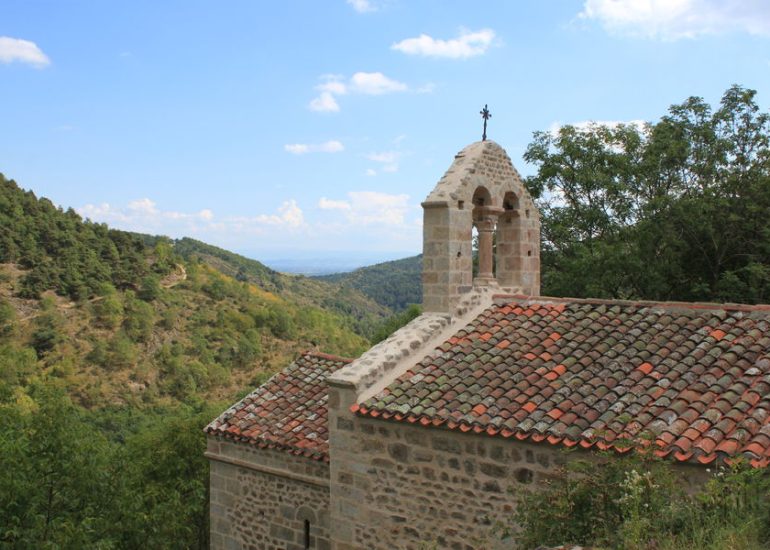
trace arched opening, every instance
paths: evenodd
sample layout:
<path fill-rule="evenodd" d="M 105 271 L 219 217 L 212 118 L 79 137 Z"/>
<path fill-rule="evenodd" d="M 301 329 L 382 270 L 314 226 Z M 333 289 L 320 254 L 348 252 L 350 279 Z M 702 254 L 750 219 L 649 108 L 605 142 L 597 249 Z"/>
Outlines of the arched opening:
<path fill-rule="evenodd" d="M 478 271 L 474 273 L 474 283 L 485 284 L 492 281 L 495 277 L 495 256 L 494 252 L 495 240 L 495 232 L 497 225 L 497 218 L 502 210 L 494 205 L 490 193 L 484 186 L 479 186 L 474 192 L 472 201 L 474 206 L 472 216 L 473 227 L 478 233 Z"/>
<path fill-rule="evenodd" d="M 475 189 L 472 199 L 472 202 L 474 206 L 474 210 L 479 207 L 491 206 L 492 202 L 490 193 L 484 186 L 480 186 Z"/>
<path fill-rule="evenodd" d="M 316 516 L 313 510 L 306 506 L 301 506 L 296 513 L 296 518 L 302 521 L 303 545 L 304 549 L 310 549 L 312 540 L 311 537 L 311 525 L 316 523 Z"/>
<path fill-rule="evenodd" d="M 503 201 L 503 205 L 504 215 L 512 212 L 518 211 L 519 207 L 519 199 L 517 195 L 510 191 L 505 194 Z"/>

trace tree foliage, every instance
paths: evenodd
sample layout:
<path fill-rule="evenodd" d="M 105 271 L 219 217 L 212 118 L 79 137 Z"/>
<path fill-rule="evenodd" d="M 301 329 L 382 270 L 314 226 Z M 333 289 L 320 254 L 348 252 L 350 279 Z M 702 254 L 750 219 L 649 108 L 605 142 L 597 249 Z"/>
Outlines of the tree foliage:
<path fill-rule="evenodd" d="M 670 108 L 668 114 L 655 124 L 577 127 L 563 126 L 557 133 L 537 132 L 524 157 L 538 167 L 538 173 L 527 181 L 531 193 L 539 200 L 543 224 L 542 277 L 544 294 L 666 300 L 760 302 L 770 298 L 770 151 L 770 115 L 759 110 L 754 91 L 735 86 L 727 90 L 716 110 L 696 96 Z"/>
<path fill-rule="evenodd" d="M 214 408 L 200 409 L 180 408 L 141 412 L 128 410 L 87 412 L 74 405 L 55 384 L 37 384 L 33 391 L 34 405 L 30 411 L 6 400 L 0 406 L 0 533 L 0 546 L 14 548 L 207 548 L 208 534 L 207 480 L 208 466 L 204 455 L 205 439 L 202 428 L 214 413 Z"/>
<path fill-rule="evenodd" d="M 48 199 L 36 197 L 33 192 L 21 190 L 16 183 L 0 174 L 0 263 L 17 263 L 29 271 L 23 279 L 19 294 L 25 297 L 38 298 L 45 290 L 53 290 L 74 300 L 81 300 L 97 295 L 104 282 L 119 288 L 139 288 L 143 279 L 151 274 L 167 274 L 175 262 L 169 246 L 148 250 L 140 239 L 125 232 L 110 229 L 105 225 L 84 221 L 74 210 L 57 208 Z M 147 260 L 154 252 L 161 255 L 151 265 Z"/>
<path fill-rule="evenodd" d="M 643 452 L 620 457 L 614 454 L 570 461 L 547 484 L 519 494 L 512 527 L 518 546 L 524 549 L 565 544 L 604 548 L 679 550 L 738 548 L 747 549 L 766 548 L 770 537 L 770 504 L 766 496 L 770 483 L 767 471 L 736 462 L 732 467 L 718 466 L 705 483 L 692 492 L 684 491 L 685 482 L 669 463 Z"/>

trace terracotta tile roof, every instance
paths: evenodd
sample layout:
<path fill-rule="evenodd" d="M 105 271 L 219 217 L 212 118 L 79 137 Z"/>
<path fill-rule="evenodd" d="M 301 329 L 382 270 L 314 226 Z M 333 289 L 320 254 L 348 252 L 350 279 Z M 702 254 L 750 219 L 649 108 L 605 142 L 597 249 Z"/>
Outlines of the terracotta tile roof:
<path fill-rule="evenodd" d="M 207 433 L 268 448 L 279 449 L 318 460 L 328 461 L 327 385 L 323 382 L 331 374 L 353 360 L 314 352 L 307 352 L 291 364 L 222 414 L 204 429 Z"/>
<path fill-rule="evenodd" d="M 653 445 L 655 454 L 703 464 L 722 458 L 744 455 L 757 467 L 770 464 L 770 306 L 755 306 L 667 303 L 663 304 L 514 297 L 504 297 L 379 394 L 352 409 L 361 415 L 530 441 L 627 451 L 631 440 Z"/>

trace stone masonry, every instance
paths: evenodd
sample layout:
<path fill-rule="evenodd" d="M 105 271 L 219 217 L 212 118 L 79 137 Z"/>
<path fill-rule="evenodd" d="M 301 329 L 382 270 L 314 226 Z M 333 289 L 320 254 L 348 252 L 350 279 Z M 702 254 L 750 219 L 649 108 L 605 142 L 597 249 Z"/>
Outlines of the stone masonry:
<path fill-rule="evenodd" d="M 328 419 L 330 428 L 330 513 L 332 546 L 335 550 L 372 549 L 419 549 L 421 544 L 440 543 L 438 548 L 495 548 L 478 542 L 491 538 L 491 527 L 513 509 L 516 481 L 511 464 L 505 476 L 495 481 L 494 461 L 485 460 L 494 453 L 481 436 L 466 448 L 467 436 L 418 427 L 393 425 L 359 417 L 351 412 L 351 406 L 374 395 L 468 322 L 477 317 L 492 297 L 492 287 L 480 286 L 461 296 L 452 316 L 427 312 L 362 355 L 359 359 L 329 377 Z M 554 464 L 557 458 L 545 457 L 554 450 L 540 449 L 540 462 L 511 441 L 496 443 L 495 457 L 521 457 L 521 466 L 529 470 L 522 475 L 525 483 L 530 482 L 537 471 L 543 474 L 544 463 Z M 472 536 L 476 543 L 461 544 Z M 442 500 L 441 512 L 433 511 Z M 402 519 L 410 507 L 408 522 Z M 467 507 L 476 502 L 476 512 Z M 483 509 L 487 510 L 485 519 L 481 519 Z"/>
<path fill-rule="evenodd" d="M 461 295 L 469 290 L 473 284 L 487 284 L 495 281 L 510 292 L 531 295 L 539 294 L 540 278 L 540 224 L 538 211 L 504 149 L 492 141 L 482 141 L 470 145 L 457 154 L 452 165 L 422 204 L 424 211 L 423 246 L 423 280 L 424 310 L 428 312 L 452 313 Z M 480 274 L 477 281 L 472 281 L 472 229 L 474 225 L 479 229 Z M 496 256 L 496 273 L 491 272 L 492 236 L 496 226 L 497 241 Z"/>
<path fill-rule="evenodd" d="M 329 548 L 329 471 L 327 463 L 275 450 L 263 449 L 233 442 L 214 436 L 208 436 L 208 449 L 206 455 L 210 460 L 210 499 L 211 549 L 242 550 L 301 550 L 308 548 L 323 550 Z"/>
<path fill-rule="evenodd" d="M 535 481 L 542 481 L 552 475 L 553 468 L 564 461 L 565 455 L 553 447 L 493 439 L 484 435 L 451 433 L 447 430 L 426 428 L 339 415 L 334 443 L 342 447 L 333 456 L 333 499 L 332 517 L 335 549 L 415 549 L 432 547 L 463 550 L 512 548 L 510 541 L 504 541 L 492 531 L 496 526 L 510 524 L 517 494 Z"/>

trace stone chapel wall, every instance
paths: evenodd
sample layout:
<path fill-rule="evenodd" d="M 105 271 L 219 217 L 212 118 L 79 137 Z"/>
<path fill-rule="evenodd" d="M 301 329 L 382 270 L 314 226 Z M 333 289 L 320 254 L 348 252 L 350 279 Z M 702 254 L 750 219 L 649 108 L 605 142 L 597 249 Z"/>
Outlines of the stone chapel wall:
<path fill-rule="evenodd" d="M 310 548 L 324 550 L 329 548 L 329 464 L 302 457 L 294 456 L 286 452 L 264 449 L 209 436 L 207 456 L 210 460 L 210 494 L 211 548 L 231 550 L 304 550 L 307 520 Z"/>
<path fill-rule="evenodd" d="M 333 550 L 419 550 L 430 548 L 461 550 L 512 550 L 514 541 L 501 539 L 492 529 L 499 523 L 510 524 L 516 504 L 516 497 L 521 491 L 542 488 L 543 482 L 554 477 L 566 462 L 577 458 L 595 460 L 600 456 L 596 453 L 580 449 L 567 453 L 562 446 L 555 446 L 545 442 L 535 443 L 472 433 L 357 416 L 348 410 L 355 393 L 349 388 L 334 385 L 330 388 L 331 466 L 331 536 Z M 693 490 L 709 478 L 705 468 L 688 464 L 675 464 L 689 491 Z"/>
<path fill-rule="evenodd" d="M 332 462 L 332 537 L 335 550 L 369 549 L 415 550 L 431 547 L 462 550 L 511 548 L 511 541 L 500 541 L 493 531 L 494 525 L 511 520 L 517 493 L 553 475 L 567 457 L 558 448 L 473 434 L 359 417 L 340 411 L 335 420 Z"/>

